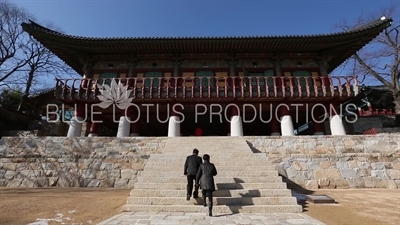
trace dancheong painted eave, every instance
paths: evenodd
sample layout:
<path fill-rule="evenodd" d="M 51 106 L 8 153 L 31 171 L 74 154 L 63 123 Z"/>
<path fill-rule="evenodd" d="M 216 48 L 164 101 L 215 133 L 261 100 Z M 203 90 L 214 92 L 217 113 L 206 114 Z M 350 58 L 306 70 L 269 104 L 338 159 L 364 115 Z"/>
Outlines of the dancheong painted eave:
<path fill-rule="evenodd" d="M 87 37 L 68 35 L 44 27 L 32 21 L 21 24 L 22 28 L 49 49 L 80 74 L 82 74 L 83 61 L 78 59 L 79 54 L 91 55 L 102 54 L 125 54 L 129 55 L 146 54 L 222 53 L 259 53 L 272 52 L 276 53 L 299 52 L 329 53 L 331 57 L 329 61 L 329 72 L 341 64 L 348 58 L 368 43 L 387 27 L 391 25 L 392 18 L 382 18 L 350 30 L 336 33 L 312 35 L 262 36 L 218 37 L 126 37 L 104 38 Z"/>

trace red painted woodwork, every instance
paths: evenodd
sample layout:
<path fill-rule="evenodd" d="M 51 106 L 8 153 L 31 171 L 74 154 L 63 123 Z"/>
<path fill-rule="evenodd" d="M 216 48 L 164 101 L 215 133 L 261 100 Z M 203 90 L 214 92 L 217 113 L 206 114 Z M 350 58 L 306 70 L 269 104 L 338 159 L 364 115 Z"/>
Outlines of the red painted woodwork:
<path fill-rule="evenodd" d="M 323 132 L 323 124 L 321 123 L 314 122 L 313 125 L 313 129 L 314 133 L 321 132 Z"/>
<path fill-rule="evenodd" d="M 139 122 L 134 122 L 136 123 L 131 123 L 130 128 L 130 133 L 134 133 L 139 134 L 139 130 L 140 130 L 139 126 Z M 131 118 L 131 120 L 136 120 L 135 116 L 134 118 Z"/>
<path fill-rule="evenodd" d="M 365 135 L 376 135 L 377 133 L 376 128 L 373 128 L 364 132 L 362 133 Z"/>
<path fill-rule="evenodd" d="M 300 85 L 301 79 L 310 79 L 310 77 L 262 77 L 251 76 L 245 77 L 209 77 L 205 79 L 215 79 L 215 86 L 203 86 L 201 81 L 199 86 L 194 85 L 196 77 L 153 77 L 141 78 L 137 77 L 127 78 L 113 78 L 117 83 L 121 83 L 124 89 L 132 90 L 131 95 L 136 102 L 145 101 L 151 101 L 156 102 L 160 100 L 174 100 L 197 101 L 201 100 L 208 101 L 231 101 L 234 99 L 240 99 L 246 101 L 253 101 L 270 100 L 274 101 L 287 99 L 291 101 L 324 100 L 330 100 L 334 99 L 345 100 L 353 97 L 358 94 L 358 83 L 356 77 L 329 77 L 330 83 L 326 82 L 327 77 L 311 77 L 313 84 Z M 97 87 L 97 83 L 99 79 L 87 78 L 88 84 L 86 88 L 81 86 L 83 79 L 57 79 L 55 94 L 57 99 L 73 103 L 78 101 L 85 102 L 99 102 L 97 97 L 100 93 Z M 246 79 L 253 79 L 257 85 L 250 84 L 246 85 Z M 274 86 L 268 86 L 268 79 L 273 79 Z M 159 80 L 158 85 L 153 85 L 155 78 Z M 288 86 L 282 81 L 287 79 L 290 81 Z M 146 80 L 150 80 L 150 85 L 144 86 Z M 320 87 L 316 85 L 317 81 L 321 83 Z M 294 85 L 296 78 L 299 85 Z M 236 82 L 231 82 L 233 78 Z"/>
<path fill-rule="evenodd" d="M 100 123 L 96 123 L 92 122 L 90 128 L 90 133 L 97 134 L 99 134 L 99 126 L 101 125 Z"/>
<path fill-rule="evenodd" d="M 86 110 L 86 105 L 82 103 L 77 103 L 79 104 L 75 104 L 75 107 L 74 116 L 77 117 L 85 118 Z"/>
<path fill-rule="evenodd" d="M 280 133 L 280 125 L 275 115 L 273 115 L 271 121 L 271 133 Z"/>
<path fill-rule="evenodd" d="M 202 136 L 203 132 L 201 128 L 197 127 L 199 128 L 196 128 L 195 132 L 195 136 Z"/>

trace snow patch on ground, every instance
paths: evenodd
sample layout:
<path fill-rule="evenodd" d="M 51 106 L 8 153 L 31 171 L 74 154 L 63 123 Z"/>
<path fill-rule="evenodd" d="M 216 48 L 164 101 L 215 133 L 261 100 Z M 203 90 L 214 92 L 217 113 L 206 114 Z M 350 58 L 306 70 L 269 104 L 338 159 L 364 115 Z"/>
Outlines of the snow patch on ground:
<path fill-rule="evenodd" d="M 72 221 L 74 220 L 70 217 L 64 217 L 63 213 L 57 212 L 54 218 L 48 218 L 44 219 L 40 218 L 36 219 L 37 221 L 26 225 L 49 225 L 49 221 L 52 221 L 57 222 L 63 225 L 83 225 L 83 223 L 68 223 L 68 221 Z M 75 213 L 76 211 L 76 209 L 72 210 L 69 210 L 68 213 L 71 214 Z M 90 223 L 92 223 L 92 221 L 87 221 Z"/>

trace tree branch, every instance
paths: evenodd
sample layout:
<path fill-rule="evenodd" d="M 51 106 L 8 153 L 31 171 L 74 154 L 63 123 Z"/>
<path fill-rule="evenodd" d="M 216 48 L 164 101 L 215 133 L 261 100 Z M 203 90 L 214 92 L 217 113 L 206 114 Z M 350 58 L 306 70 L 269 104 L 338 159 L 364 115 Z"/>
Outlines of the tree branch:
<path fill-rule="evenodd" d="M 393 85 L 384 79 L 375 71 L 362 60 L 358 54 L 355 54 L 354 56 L 355 58 L 359 63 L 366 71 L 373 76 L 379 81 L 391 89 L 395 88 L 393 86 Z"/>

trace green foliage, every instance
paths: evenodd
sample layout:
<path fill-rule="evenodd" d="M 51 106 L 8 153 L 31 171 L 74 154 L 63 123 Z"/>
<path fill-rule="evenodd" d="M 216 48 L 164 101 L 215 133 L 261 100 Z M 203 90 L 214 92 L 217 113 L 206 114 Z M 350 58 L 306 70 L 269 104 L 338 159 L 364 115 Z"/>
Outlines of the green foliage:
<path fill-rule="evenodd" d="M 0 93 L 0 107 L 9 110 L 17 110 L 22 96 L 22 92 L 18 91 L 12 90 L 3 89 Z"/>

